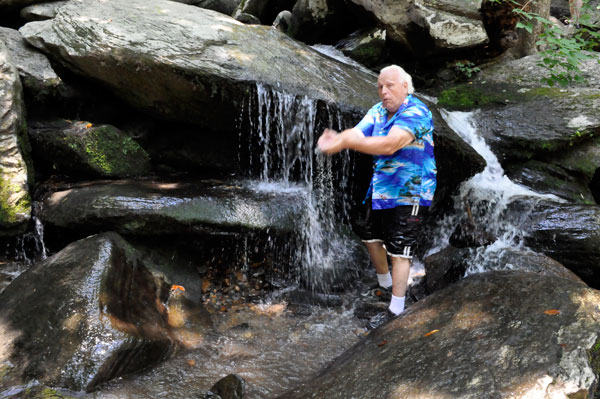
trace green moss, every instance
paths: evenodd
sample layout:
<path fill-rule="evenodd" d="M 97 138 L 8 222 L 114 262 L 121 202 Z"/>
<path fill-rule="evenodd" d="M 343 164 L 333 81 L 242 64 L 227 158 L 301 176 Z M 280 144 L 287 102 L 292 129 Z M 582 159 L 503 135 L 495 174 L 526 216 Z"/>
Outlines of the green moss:
<path fill-rule="evenodd" d="M 464 85 L 462 85 L 443 91 L 438 98 L 438 103 L 440 106 L 458 109 L 468 109 L 485 105 L 490 103 L 501 102 L 502 98 L 499 96 L 484 92 L 476 87 Z"/>
<path fill-rule="evenodd" d="M 88 162 L 92 168 L 102 175 L 111 176 L 130 175 L 132 170 L 136 168 L 131 163 L 148 163 L 150 158 L 144 149 L 136 142 L 131 138 L 121 133 L 109 126 L 101 126 L 103 127 L 93 128 L 83 134 L 69 135 L 64 138 L 65 144 Z"/>
<path fill-rule="evenodd" d="M 56 390 L 46 387 L 40 388 L 42 389 L 37 388 L 28 392 L 27 398 L 32 399 L 75 399 L 74 397 L 62 394 Z"/>
<path fill-rule="evenodd" d="M 595 343 L 592 347 L 588 352 L 588 353 L 590 364 L 593 370 L 595 375 L 600 375 L 600 339 L 597 339 Z"/>
<path fill-rule="evenodd" d="M 17 185 L 12 183 L 4 177 L 1 168 L 0 170 L 0 224 L 7 225 L 13 225 L 22 221 L 23 219 L 21 215 L 26 215 L 31 213 L 31 201 L 28 193 L 23 190 L 22 188 Z M 19 192 L 23 192 L 22 198 L 14 204 L 11 204 L 10 197 Z"/>

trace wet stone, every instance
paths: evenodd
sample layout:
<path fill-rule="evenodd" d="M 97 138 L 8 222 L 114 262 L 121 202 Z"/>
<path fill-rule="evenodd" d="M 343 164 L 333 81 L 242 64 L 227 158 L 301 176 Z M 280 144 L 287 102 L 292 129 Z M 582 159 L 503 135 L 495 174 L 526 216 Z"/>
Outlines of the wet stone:
<path fill-rule="evenodd" d="M 217 382 L 210 390 L 211 393 L 222 399 L 242 399 L 244 395 L 245 387 L 245 382 L 243 378 L 239 376 L 234 374 L 230 374 Z M 210 394 L 205 398 L 212 398 L 215 396 L 209 396 Z"/>
<path fill-rule="evenodd" d="M 174 350 L 176 344 L 167 330 L 165 310 L 161 303 L 168 289 L 141 264 L 135 250 L 116 233 L 106 233 L 73 243 L 49 258 L 35 264 L 11 283 L 0 295 L 0 361 L 9 361 L 15 365 L 14 373 L 25 379 L 35 379 L 45 384 L 77 390 L 92 390 L 109 380 L 141 369 L 160 362 Z"/>

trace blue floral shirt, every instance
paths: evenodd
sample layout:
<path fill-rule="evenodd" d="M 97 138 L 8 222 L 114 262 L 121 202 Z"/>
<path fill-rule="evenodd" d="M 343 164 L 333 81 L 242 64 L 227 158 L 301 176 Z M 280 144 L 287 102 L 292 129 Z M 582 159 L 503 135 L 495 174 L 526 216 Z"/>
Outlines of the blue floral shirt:
<path fill-rule="evenodd" d="M 405 205 L 431 206 L 432 201 L 436 186 L 436 164 L 434 156 L 433 129 L 433 121 L 431 112 L 424 103 L 412 95 L 408 95 L 396 113 L 388 121 L 387 111 L 381 102 L 372 107 L 363 119 L 356 127 L 362 131 L 365 136 L 386 136 L 392 127 L 396 126 L 413 134 L 415 138 L 413 142 L 391 155 L 374 155 L 374 171 L 369 191 L 372 196 L 372 209 L 387 209 Z"/>

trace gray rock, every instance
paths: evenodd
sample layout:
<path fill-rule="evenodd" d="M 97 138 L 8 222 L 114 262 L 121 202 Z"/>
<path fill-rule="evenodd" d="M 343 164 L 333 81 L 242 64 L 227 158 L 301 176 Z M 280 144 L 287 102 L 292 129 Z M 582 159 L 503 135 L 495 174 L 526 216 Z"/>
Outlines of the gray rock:
<path fill-rule="evenodd" d="M 291 22 L 292 15 L 290 11 L 286 10 L 284 10 L 279 13 L 274 21 L 272 25 L 272 27 L 280 31 L 285 33 L 287 32 Z"/>
<path fill-rule="evenodd" d="M 578 204 L 596 204 L 589 184 L 593 178 L 593 174 L 588 177 L 582 177 L 579 171 L 573 170 L 563 167 L 554 159 L 552 164 L 540 161 L 531 160 L 524 163 L 512 162 L 506 168 L 506 175 L 514 182 L 529 188 L 538 193 L 543 194 L 552 194 L 571 203 Z M 600 166 L 600 161 L 593 163 L 586 163 L 590 160 L 584 157 L 577 159 L 565 155 L 562 159 L 574 167 L 569 161 L 573 161 L 587 169 Z"/>
<path fill-rule="evenodd" d="M 29 42 L 79 74 L 91 77 L 109 86 L 120 96 L 134 106 L 164 117 L 219 130 L 236 131 L 236 119 L 245 93 L 260 83 L 272 89 L 334 104 L 343 112 L 363 112 L 378 100 L 374 88 L 376 77 L 323 56 L 270 27 L 244 25 L 213 11 L 162 0 L 150 0 L 151 7 L 143 0 L 119 0 L 108 2 L 86 0 L 61 7 L 56 18 L 48 21 L 32 22 L 19 29 Z M 174 17 L 180 22 L 176 26 L 172 22 Z M 130 18 L 134 12 L 136 19 Z"/>
<path fill-rule="evenodd" d="M 213 10 L 227 15 L 232 15 L 238 6 L 241 0 L 171 0 L 177 2 L 196 6 L 202 8 Z"/>
<path fill-rule="evenodd" d="M 474 47 L 486 44 L 489 40 L 484 26 L 478 11 L 481 5 L 481 0 L 458 1 L 454 0 L 436 1 L 438 0 L 425 0 L 420 2 L 416 0 L 415 5 L 413 21 L 425 27 L 438 48 L 449 49 L 457 49 Z"/>
<path fill-rule="evenodd" d="M 29 134 L 32 147 L 32 154 L 37 163 L 52 173 L 74 177 L 93 178 L 118 178 L 147 175 L 150 171 L 150 159 L 147 153 L 139 145 L 136 141 L 112 125 L 94 125 L 85 121 L 77 121 L 55 120 L 44 122 L 37 122 L 30 125 Z"/>
<path fill-rule="evenodd" d="M 32 4 L 38 3 L 42 3 L 51 1 L 53 0 L 0 0 L 0 11 L 12 11 L 16 10 L 21 9 Z"/>
<path fill-rule="evenodd" d="M 553 276 L 508 271 L 485 273 L 469 277 L 416 303 L 403 315 L 372 332 L 350 350 L 343 354 L 315 378 L 280 396 L 281 399 L 316 398 L 401 398 L 422 399 L 436 397 L 468 399 L 518 397 L 592 397 L 595 391 L 600 321 L 596 317 L 600 299 L 600 293 L 579 283 Z"/>
<path fill-rule="evenodd" d="M 579 181 L 579 185 L 589 185 L 599 166 L 596 136 L 600 133 L 600 118 L 596 111 L 600 105 L 600 65 L 596 62 L 584 62 L 584 73 L 588 80 L 584 84 L 576 83 L 564 88 L 547 86 L 539 80 L 547 75 L 547 71 L 536 64 L 542 60 L 537 56 L 530 56 L 516 61 L 505 61 L 485 69 L 469 84 L 460 85 L 444 91 L 438 96 L 440 107 L 471 110 L 480 109 L 475 114 L 476 126 L 504 167 L 517 177 L 520 172 L 514 171 L 515 165 L 532 159 L 549 165 L 542 168 L 550 171 L 561 169 L 570 177 L 554 183 L 544 182 L 547 188 L 570 184 L 574 181 Z M 570 196 L 568 188 L 555 191 L 561 197 Z M 589 201 L 589 194 L 583 193 L 583 201 Z"/>
<path fill-rule="evenodd" d="M 231 374 L 223 378 L 213 385 L 210 391 L 218 396 L 222 399 L 243 399 L 245 392 L 245 382 L 243 378 L 235 374 Z"/>
<path fill-rule="evenodd" d="M 115 181 L 115 182 L 95 184 L 52 193 L 45 197 L 40 218 L 47 226 L 74 231 L 83 234 L 98 231 L 113 230 L 122 233 L 145 236 L 172 233 L 193 233 L 253 230 L 294 231 L 303 218 L 305 207 L 303 198 L 307 194 L 300 189 L 283 192 L 263 191 L 259 188 L 244 187 L 233 182 L 202 181 L 189 183 L 166 181 Z"/>
<path fill-rule="evenodd" d="M 600 288 L 600 272 L 597 268 L 600 264 L 600 206 L 594 205 L 575 205 L 544 203 L 540 203 L 533 209 L 532 213 L 524 218 L 525 225 L 529 227 L 529 234 L 526 240 L 528 246 L 537 251 L 542 252 L 563 264 L 574 272 L 592 287 Z"/>
<path fill-rule="evenodd" d="M 259 18 L 251 14 L 247 13 L 238 13 L 240 14 L 236 14 L 235 19 L 240 22 L 246 24 L 248 24 L 253 25 L 251 24 L 257 25 L 261 24 L 261 22 Z"/>
<path fill-rule="evenodd" d="M 54 18 L 56 16 L 58 8 L 59 8 L 68 3 L 71 0 L 62 0 L 60 1 L 51 1 L 47 3 L 36 4 L 23 8 L 20 12 L 20 16 L 25 20 L 29 22 L 34 21 L 41 21 Z"/>
<path fill-rule="evenodd" d="M 365 0 L 350 0 L 355 4 L 362 7 L 366 11 L 373 14 L 380 26 L 384 27 L 390 40 L 401 44 L 415 52 L 422 52 L 424 48 L 414 48 L 410 36 L 416 31 L 420 31 L 430 36 L 438 48 L 450 49 L 467 48 L 485 44 L 488 40 L 481 18 L 478 11 L 481 5 L 481 0 L 458 1 L 452 0 L 435 1 L 425 0 L 412 2 L 407 0 L 387 0 L 383 1 Z"/>
<path fill-rule="evenodd" d="M 18 72 L 4 43 L 0 39 L 0 194 L 0 235 L 8 235 L 17 234 L 24 231 L 31 216 L 31 204 L 28 186 L 31 182 L 28 176 L 32 174 L 31 166 L 27 165 L 26 161 L 29 154 L 29 145 L 26 134 L 25 115 L 22 87 Z"/>
<path fill-rule="evenodd" d="M 545 255 L 536 253 L 525 249 L 513 249 L 505 248 L 498 251 L 489 251 L 484 248 L 474 249 L 463 248 L 459 249 L 450 246 L 439 252 L 431 255 L 424 259 L 426 273 L 425 280 L 430 293 L 440 290 L 462 279 L 467 272 L 483 268 L 487 271 L 498 270 L 513 270 L 549 276 L 561 277 L 585 285 L 579 277 L 560 263 Z"/>
<path fill-rule="evenodd" d="M 61 79 L 55 72 L 46 56 L 30 46 L 26 42 L 17 30 L 6 28 L 0 28 L 0 40 L 4 40 L 8 48 L 14 63 L 18 70 L 25 93 L 25 95 L 30 97 L 36 103 L 44 103 L 56 98 L 66 90 L 64 83 Z"/>
<path fill-rule="evenodd" d="M 366 66 L 373 67 L 380 64 L 385 50 L 386 32 L 382 29 L 373 29 L 356 31 L 347 38 L 337 43 L 335 47 L 342 51 L 345 55 Z"/>
<path fill-rule="evenodd" d="M 293 7 L 291 20 L 288 32 L 291 36 L 299 40 L 309 43 L 316 43 L 321 38 L 328 35 L 329 25 L 334 25 L 339 19 L 339 14 L 335 12 L 333 1 L 323 0 L 298 0 Z"/>
<path fill-rule="evenodd" d="M 161 361 L 175 349 L 175 341 L 170 337 L 167 324 L 168 315 L 162 303 L 169 295 L 169 286 L 156 279 L 140 262 L 133 248 L 115 233 L 106 233 L 73 243 L 51 257 L 34 265 L 11 283 L 0 296 L 0 316 L 4 322 L 0 325 L 0 361 L 10 360 L 16 365 L 18 373 L 29 379 L 34 378 L 49 385 L 77 390 L 90 390 L 109 380 L 138 370 Z"/>

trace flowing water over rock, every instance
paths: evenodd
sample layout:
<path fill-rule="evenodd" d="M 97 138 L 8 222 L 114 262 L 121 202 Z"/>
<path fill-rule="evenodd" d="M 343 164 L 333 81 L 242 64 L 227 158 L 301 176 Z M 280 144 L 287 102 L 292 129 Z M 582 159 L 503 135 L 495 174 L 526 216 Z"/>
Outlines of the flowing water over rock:
<path fill-rule="evenodd" d="M 433 246 L 429 253 L 434 253 L 447 246 L 451 235 L 460 221 L 471 222 L 495 239 L 490 245 L 470 250 L 470 265 L 466 272 L 466 275 L 492 270 L 511 269 L 511 264 L 498 261 L 500 253 L 506 249 L 524 249 L 524 237 L 527 229 L 522 223 L 525 215 L 532 211 L 536 204 L 542 200 L 561 202 L 563 201 L 554 195 L 542 195 L 514 183 L 506 176 L 498 160 L 474 127 L 473 112 L 443 111 L 442 114 L 450 127 L 483 156 L 487 164 L 485 170 L 462 184 L 459 192 L 455 199 L 455 211 L 439 224 L 439 233 Z M 511 209 L 518 202 L 520 217 L 511 214 Z"/>
<path fill-rule="evenodd" d="M 322 130 L 322 119 L 331 127 L 339 130 L 348 125 L 339 111 L 330 110 L 327 106 L 319 110 L 316 102 L 304 96 L 296 96 L 271 90 L 259 84 L 254 97 L 250 96 L 246 105 L 246 112 L 242 114 L 240 124 L 246 123 L 251 133 L 248 137 L 249 151 L 249 170 L 258 173 L 262 183 L 259 187 L 280 192 L 295 187 L 295 180 L 306 189 L 306 216 L 298 226 L 295 256 L 290 262 L 300 266 L 301 283 L 313 290 L 328 292 L 338 275 L 344 273 L 356 251 L 357 243 L 349 238 L 349 222 L 350 156 L 347 151 L 337 158 L 328 157 L 315 151 L 315 142 Z"/>

